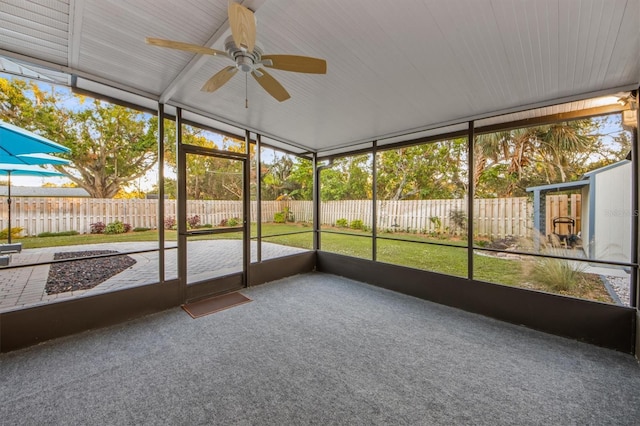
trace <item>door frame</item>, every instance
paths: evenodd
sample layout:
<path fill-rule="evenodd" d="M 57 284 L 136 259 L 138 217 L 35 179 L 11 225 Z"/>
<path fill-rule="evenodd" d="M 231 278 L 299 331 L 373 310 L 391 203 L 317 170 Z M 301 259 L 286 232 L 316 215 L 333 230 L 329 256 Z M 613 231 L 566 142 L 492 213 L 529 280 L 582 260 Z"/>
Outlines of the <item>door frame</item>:
<path fill-rule="evenodd" d="M 182 294 L 182 299 L 187 302 L 234 291 L 247 287 L 249 283 L 250 251 L 250 225 L 249 160 L 249 131 L 245 136 L 245 154 L 192 145 L 182 144 L 182 137 L 181 114 L 177 114 L 177 121 L 176 144 L 178 173 L 177 174 L 177 234 L 178 278 L 181 282 Z M 187 191 L 186 187 L 187 167 L 187 154 L 198 155 L 227 159 L 241 162 L 242 166 L 243 191 L 242 200 L 242 225 L 232 228 L 200 230 L 187 230 Z M 189 236 L 205 234 L 218 234 L 242 231 L 242 268 L 241 272 L 220 277 L 214 277 L 188 285 L 187 245 Z"/>

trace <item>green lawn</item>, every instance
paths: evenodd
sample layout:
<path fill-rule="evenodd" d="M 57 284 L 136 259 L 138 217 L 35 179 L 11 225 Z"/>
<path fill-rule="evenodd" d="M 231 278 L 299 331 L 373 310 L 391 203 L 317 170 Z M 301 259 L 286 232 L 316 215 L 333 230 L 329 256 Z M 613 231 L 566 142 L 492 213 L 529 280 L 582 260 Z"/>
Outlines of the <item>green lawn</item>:
<path fill-rule="evenodd" d="M 107 243 L 122 242 L 158 241 L 158 230 L 148 230 L 150 231 L 132 232 L 121 234 L 108 235 L 106 234 L 84 234 L 69 236 L 33 237 L 26 237 L 14 240 L 14 242 L 22 242 L 24 249 L 62 246 Z M 262 235 L 277 234 L 291 232 L 297 232 L 310 230 L 310 228 L 292 224 L 262 224 Z M 188 240 L 215 239 L 237 239 L 241 238 L 240 233 L 232 233 L 228 234 L 206 235 L 191 236 Z M 168 241 L 176 241 L 177 237 L 177 232 L 173 230 L 165 230 L 165 239 Z M 300 245 L 299 247 L 307 248 L 311 248 L 311 246 Z M 296 242 L 297 238 L 291 238 L 291 241 Z M 256 226 L 252 226 L 253 231 Z M 287 241 L 286 237 L 283 241 Z"/>
<path fill-rule="evenodd" d="M 468 277 L 467 266 L 468 256 L 466 247 L 461 246 L 465 242 L 455 241 L 451 244 L 461 247 L 417 243 L 417 241 L 434 242 L 443 243 L 443 241 L 426 237 L 421 240 L 419 236 L 397 239 L 377 239 L 377 261 L 405 266 L 423 270 L 463 277 Z M 521 265 L 517 262 L 492 257 L 474 256 L 475 270 L 475 277 L 480 280 L 512 285 L 516 285 L 521 278 Z M 322 250 L 371 260 L 372 246 L 371 238 L 346 234 L 322 233 Z"/>
<path fill-rule="evenodd" d="M 435 239 L 427 236 L 395 234 L 382 234 L 381 237 L 390 237 L 394 239 L 378 238 L 377 243 L 377 261 L 462 277 L 467 277 L 467 255 L 466 241 Z M 493 257 L 474 255 L 474 278 L 478 280 L 554 292 L 531 277 L 530 273 L 535 260 L 509 260 Z M 19 239 L 25 249 L 86 244 L 123 242 L 158 241 L 158 231 L 152 230 L 115 235 L 89 234 L 71 236 L 31 237 Z M 372 259 L 372 241 L 371 234 L 352 230 L 329 228 L 338 232 L 322 232 L 321 237 L 322 250 L 360 258 Z M 262 227 L 262 241 L 307 249 L 312 249 L 313 235 L 309 226 L 300 224 L 284 224 L 264 223 Z M 562 293 L 573 296 L 610 302 L 610 298 L 599 281 L 587 276 L 588 286 L 581 284 L 573 291 Z M 241 239 L 241 233 L 228 233 L 226 234 L 189 236 L 189 241 L 207 239 Z M 165 230 L 166 241 L 176 241 L 176 231 Z M 256 226 L 252 223 L 252 235 L 256 235 Z M 269 235 L 296 233 L 288 235 L 269 236 Z M 424 244 L 419 241 L 440 244 Z M 441 245 L 443 242 L 452 246 Z"/>
<path fill-rule="evenodd" d="M 47 247 L 106 243 L 123 242 L 157 241 L 158 237 L 157 231 L 144 231 L 142 232 L 131 232 L 124 234 L 111 235 L 101 234 L 83 234 L 72 236 L 31 237 L 20 238 L 14 242 L 22 242 L 23 248 L 27 249 Z M 175 240 L 176 231 L 166 231 L 166 236 L 167 240 Z"/>

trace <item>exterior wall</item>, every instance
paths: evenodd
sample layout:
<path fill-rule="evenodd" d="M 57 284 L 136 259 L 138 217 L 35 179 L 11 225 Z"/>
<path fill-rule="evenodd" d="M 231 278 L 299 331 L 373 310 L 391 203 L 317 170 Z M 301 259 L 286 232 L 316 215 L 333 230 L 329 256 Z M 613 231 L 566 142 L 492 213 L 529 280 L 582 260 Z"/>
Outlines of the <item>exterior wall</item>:
<path fill-rule="evenodd" d="M 591 239 L 594 249 L 593 253 L 597 259 L 630 262 L 631 256 L 631 225 L 633 217 L 631 201 L 631 163 L 629 162 L 616 167 L 594 174 L 594 186 L 592 190 L 595 197 L 595 208 L 592 219 L 594 227 L 594 234 Z"/>

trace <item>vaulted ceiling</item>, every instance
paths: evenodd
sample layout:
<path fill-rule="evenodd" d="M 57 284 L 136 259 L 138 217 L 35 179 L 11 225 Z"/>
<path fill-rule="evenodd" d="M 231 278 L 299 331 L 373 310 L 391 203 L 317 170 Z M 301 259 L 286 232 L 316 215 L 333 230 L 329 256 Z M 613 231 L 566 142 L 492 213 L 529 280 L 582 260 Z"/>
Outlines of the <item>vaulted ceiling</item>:
<path fill-rule="evenodd" d="M 231 63 L 228 59 L 151 46 L 145 43 L 145 36 L 176 40 L 224 50 L 223 41 L 230 33 L 227 17 L 227 0 L 3 0 L 0 15 L 0 56 L 75 76 L 71 82 L 81 88 L 153 108 L 156 101 L 183 108 L 213 125 L 233 131 L 233 125 L 255 131 L 274 141 L 283 142 L 297 150 L 325 152 L 381 139 L 396 140 L 406 134 L 428 133 L 435 128 L 503 114 L 637 88 L 640 83 L 640 0 L 321 0 L 247 0 L 241 3 L 255 11 L 259 44 L 265 52 L 311 56 L 327 59 L 328 69 L 326 76 L 270 70 L 292 96 L 285 102 L 277 102 L 242 72 L 213 94 L 199 90 L 212 75 Z"/>

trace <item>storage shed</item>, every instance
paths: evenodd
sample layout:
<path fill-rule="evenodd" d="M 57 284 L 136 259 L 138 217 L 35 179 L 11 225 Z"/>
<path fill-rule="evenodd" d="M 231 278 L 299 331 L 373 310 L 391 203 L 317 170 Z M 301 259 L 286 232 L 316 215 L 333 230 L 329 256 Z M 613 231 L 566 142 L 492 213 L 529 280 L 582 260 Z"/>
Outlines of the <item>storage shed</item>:
<path fill-rule="evenodd" d="M 579 190 L 582 197 L 581 209 L 582 227 L 573 231 L 580 234 L 583 249 L 587 257 L 594 259 L 625 262 L 629 262 L 631 258 L 631 226 L 633 213 L 631 203 L 631 161 L 626 159 L 584 174 L 583 178 L 579 181 L 545 185 L 527 188 L 527 192 L 532 192 L 534 196 L 534 227 L 537 235 L 544 235 L 546 228 L 545 218 L 546 214 L 546 195 L 550 192 Z"/>

